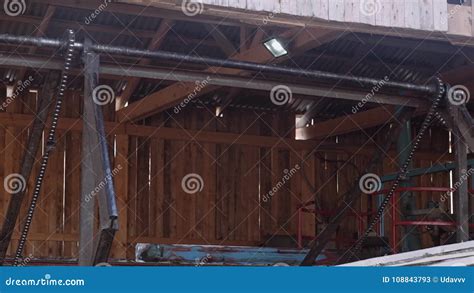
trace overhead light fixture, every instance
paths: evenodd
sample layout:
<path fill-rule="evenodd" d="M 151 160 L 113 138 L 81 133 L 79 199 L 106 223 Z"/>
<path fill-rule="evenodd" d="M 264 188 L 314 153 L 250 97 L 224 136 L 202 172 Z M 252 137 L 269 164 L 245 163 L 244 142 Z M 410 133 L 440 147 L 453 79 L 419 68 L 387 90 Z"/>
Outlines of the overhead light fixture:
<path fill-rule="evenodd" d="M 263 43 L 267 50 L 276 58 L 284 56 L 288 54 L 287 47 L 288 43 L 284 40 L 280 38 L 271 38 L 269 39 Z"/>

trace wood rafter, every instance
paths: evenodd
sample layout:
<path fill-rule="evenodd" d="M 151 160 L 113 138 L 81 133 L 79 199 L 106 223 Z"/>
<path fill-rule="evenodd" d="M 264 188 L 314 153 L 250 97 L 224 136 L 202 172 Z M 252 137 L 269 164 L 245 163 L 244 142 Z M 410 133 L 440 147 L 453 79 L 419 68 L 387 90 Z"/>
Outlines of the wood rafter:
<path fill-rule="evenodd" d="M 151 51 L 158 49 L 164 41 L 166 35 L 173 26 L 173 21 L 164 19 L 161 23 L 157 31 L 152 39 L 149 44 L 147 49 Z M 127 85 L 124 91 L 117 99 L 116 104 L 116 108 L 119 109 L 123 108 L 128 101 L 130 97 L 137 88 L 139 84 L 141 79 L 136 77 L 134 78 L 129 78 L 127 81 Z M 148 59 L 141 59 L 137 65 L 143 65 L 145 66 L 150 64 L 152 62 Z"/>
<path fill-rule="evenodd" d="M 195 83 L 176 83 L 166 88 L 151 94 L 138 101 L 130 104 L 125 108 L 118 111 L 117 114 L 119 121 L 131 121 L 149 116 L 167 109 L 174 106 L 182 101 L 187 95 L 193 91 L 195 87 Z M 296 55 L 323 44 L 341 36 L 343 33 L 322 29 L 317 30 L 297 29 L 291 29 L 280 35 L 285 38 L 294 38 L 292 42 L 292 55 Z M 283 58 L 275 59 L 263 46 L 259 44 L 242 53 L 236 53 L 230 59 L 253 62 L 266 63 L 273 61 L 281 62 L 287 59 Z M 207 68 L 207 72 L 233 75 L 242 74 L 242 70 L 223 68 L 212 68 Z M 197 95 L 202 95 L 219 88 L 215 86 L 206 86 Z"/>
<path fill-rule="evenodd" d="M 207 29 L 213 38 L 214 38 L 218 45 L 221 49 L 226 55 L 227 56 L 231 56 L 236 53 L 236 49 L 233 44 L 222 32 L 218 27 L 210 24 L 205 24 L 206 29 Z"/>
<path fill-rule="evenodd" d="M 240 29 L 240 39 L 239 52 L 241 53 L 248 49 L 247 44 L 248 46 L 249 39 L 248 41 L 249 35 L 249 29 L 245 26 L 241 26 Z"/>
<path fill-rule="evenodd" d="M 386 122 L 392 118 L 396 107 L 390 106 L 382 106 L 376 108 L 354 114 L 341 117 L 317 123 L 307 127 L 297 128 L 296 133 L 297 137 L 303 139 L 314 139 L 318 140 L 333 136 L 345 134 L 380 125 Z"/>
<path fill-rule="evenodd" d="M 229 107 L 233 100 L 238 96 L 241 91 L 241 89 L 237 88 L 233 88 L 228 94 L 226 97 L 224 97 L 222 102 L 218 113 L 215 114 L 220 115 L 225 111 L 225 109 Z M 258 29 L 255 34 L 253 38 L 251 43 L 251 47 L 256 47 L 261 42 L 264 37 L 264 33 L 262 29 Z"/>
<path fill-rule="evenodd" d="M 50 5 L 47 9 L 45 14 L 42 20 L 37 27 L 34 34 L 35 37 L 40 37 L 44 36 L 47 29 L 51 21 L 53 15 L 56 10 L 55 6 Z M 19 81 L 24 80 L 27 70 L 27 68 L 21 68 L 18 73 L 16 79 Z M 37 50 L 38 47 L 34 46 L 36 47 L 30 47 L 28 50 L 28 54 L 34 54 Z"/>

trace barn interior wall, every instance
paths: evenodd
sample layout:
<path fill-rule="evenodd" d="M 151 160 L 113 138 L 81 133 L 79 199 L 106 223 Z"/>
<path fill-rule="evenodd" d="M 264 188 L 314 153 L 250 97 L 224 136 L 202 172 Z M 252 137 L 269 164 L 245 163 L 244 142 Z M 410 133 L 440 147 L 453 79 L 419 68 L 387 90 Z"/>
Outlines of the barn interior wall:
<path fill-rule="evenodd" d="M 359 171 L 355 168 L 330 162 L 349 160 L 362 171 L 370 158 L 370 153 L 322 152 L 311 153 L 312 149 L 276 148 L 266 146 L 203 142 L 190 138 L 174 140 L 124 134 L 108 136 L 112 159 L 116 173 L 114 177 L 120 217 L 120 229 L 116 236 L 112 253 L 113 258 L 134 258 L 135 243 L 163 243 L 241 245 L 262 245 L 273 235 L 285 235 L 296 241 L 297 223 L 297 209 L 300 204 L 312 199 L 314 190 L 308 182 L 318 189 L 324 210 L 332 210 L 338 205 L 338 200 L 357 178 Z M 56 149 L 51 157 L 39 202 L 36 211 L 24 255 L 39 258 L 76 258 L 78 254 L 80 192 L 81 132 L 73 124 L 70 129 L 59 129 Z M 251 110 L 227 109 L 223 117 L 216 117 L 212 110 L 189 105 L 178 113 L 161 113 L 140 123 L 156 127 L 158 133 L 161 127 L 171 127 L 179 129 L 289 138 L 294 137 L 294 114 L 287 112 L 262 113 Z M 0 176 L 2 180 L 9 174 L 18 172 L 28 136 L 28 128 L 1 124 L 0 129 Z M 31 92 L 13 99 L 6 109 L 7 113 L 35 114 L 38 94 Z M 71 91 L 66 94 L 62 117 L 81 118 L 82 93 Z M 371 129 L 338 137 L 337 144 L 352 146 L 367 143 L 367 135 L 375 135 L 376 141 L 381 139 L 380 130 Z M 442 152 L 447 149 L 447 133 L 434 130 L 421 146 L 422 150 Z M 417 177 L 416 185 L 449 186 L 448 173 Z M 189 174 L 198 174 L 202 179 L 202 190 L 192 195 L 182 188 L 182 178 Z M 353 239 L 357 229 L 357 221 L 347 220 L 340 228 L 339 235 Z M 303 218 L 303 235 L 314 236 L 315 230 L 314 215 L 305 214 Z M 10 196 L 4 189 L 0 189 L 0 220 L 4 217 Z M 363 195 L 353 210 L 362 212 L 375 204 Z M 377 174 L 392 173 L 396 168 L 393 158 L 388 158 Z M 105 121 L 114 121 L 114 108 L 112 104 L 103 106 Z M 426 192 L 417 197 L 420 208 L 436 196 Z M 12 257 L 20 236 L 18 224 L 8 254 Z M 415 160 L 415 167 L 428 166 L 436 162 L 431 159 Z M 41 152 L 39 151 L 32 178 L 27 182 L 30 189 L 38 170 Z M 29 201 L 24 201 L 20 219 L 25 215 Z M 429 239 L 425 239 L 425 245 L 429 245 Z M 31 189 L 26 193 L 31 198 Z M 276 192 L 269 194 L 277 186 Z"/>

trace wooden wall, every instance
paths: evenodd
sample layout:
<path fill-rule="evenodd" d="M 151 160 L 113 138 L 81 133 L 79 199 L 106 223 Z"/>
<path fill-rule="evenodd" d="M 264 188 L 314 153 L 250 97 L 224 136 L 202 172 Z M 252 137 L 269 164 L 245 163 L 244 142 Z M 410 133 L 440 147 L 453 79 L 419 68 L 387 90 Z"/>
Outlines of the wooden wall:
<path fill-rule="evenodd" d="M 261 18 L 264 24 L 284 15 L 312 18 L 316 20 L 365 24 L 386 27 L 402 28 L 429 31 L 448 32 L 448 17 L 457 17 L 453 13 L 449 13 L 447 0 L 195 0 L 186 2 L 171 0 L 167 1 L 159 0 L 119 0 L 122 2 L 145 5 L 151 5 L 173 9 L 174 6 L 183 10 L 187 9 L 196 13 L 201 9 L 206 10 L 230 8 L 234 10 L 239 9 L 255 12 L 264 12 L 268 15 Z M 186 6 L 181 3 L 193 3 Z M 198 5 L 203 5 L 200 9 Z"/>
<path fill-rule="evenodd" d="M 245 245 L 261 245 L 272 235 L 289 235 L 296 240 L 298 205 L 312 198 L 312 190 L 303 178 L 303 169 L 312 185 L 321 189 L 322 204 L 325 209 L 332 209 L 338 204 L 338 200 L 357 176 L 357 171 L 349 166 L 340 169 L 325 160 L 349 160 L 363 170 L 371 155 L 367 152 L 353 154 L 341 151 L 321 152 L 308 156 L 310 149 L 295 148 L 291 145 L 273 147 L 256 143 L 238 143 L 240 134 L 280 138 L 294 137 L 294 117 L 288 113 L 259 113 L 251 111 L 228 109 L 223 117 L 216 117 L 211 109 L 188 106 L 179 113 L 164 113 L 150 118 L 144 123 L 154 127 L 156 134 L 167 127 L 185 131 L 181 139 L 164 139 L 150 133 L 140 136 L 124 133 L 108 136 L 114 165 L 118 171 L 114 179 L 120 213 L 120 229 L 116 237 L 112 257 L 134 259 L 134 245 L 139 242 L 158 243 Z M 81 139 L 80 120 L 72 120 L 58 131 L 58 145 L 50 160 L 40 199 L 35 214 L 25 255 L 40 258 L 69 258 L 78 256 Z M 28 129 L 13 122 L 0 125 L 0 180 L 12 173 L 17 173 L 26 142 Z M 30 93 L 14 100 L 5 110 L 9 113 L 34 114 L 36 106 L 36 93 Z M 80 118 L 82 97 L 78 92 L 68 92 L 61 116 L 72 118 Z M 181 184 L 183 177 L 191 173 L 199 174 L 203 181 L 202 191 L 192 194 L 185 193 Z M 376 130 L 368 130 L 339 137 L 338 145 L 363 145 Z M 201 131 L 237 134 L 234 140 L 221 143 L 198 140 L 194 137 Z M 434 132 L 423 147 L 429 150 L 435 148 L 441 152 L 445 150 L 446 134 Z M 448 181 L 444 173 L 433 178 L 424 176 L 419 179 L 419 184 L 446 186 Z M 306 236 L 314 235 L 314 215 L 304 215 L 303 231 Z M 356 221 L 347 220 L 341 228 L 340 235 L 355 235 Z M 0 188 L 0 219 L 3 219 L 10 195 Z M 289 174 L 293 175 L 270 198 L 263 198 Z M 103 107 L 106 121 L 114 121 L 113 105 Z M 376 173 L 383 174 L 395 170 L 394 166 L 388 158 L 383 168 Z M 354 209 L 359 211 L 371 205 L 364 196 Z M 17 228 L 9 255 L 16 247 L 19 228 Z M 423 194 L 420 198 L 420 207 L 433 195 Z M 428 166 L 433 161 L 416 161 L 416 166 Z M 28 196 L 30 197 L 34 176 L 28 183 Z M 25 201 L 21 214 L 24 218 L 28 202 Z M 297 172 L 290 172 L 297 167 Z"/>

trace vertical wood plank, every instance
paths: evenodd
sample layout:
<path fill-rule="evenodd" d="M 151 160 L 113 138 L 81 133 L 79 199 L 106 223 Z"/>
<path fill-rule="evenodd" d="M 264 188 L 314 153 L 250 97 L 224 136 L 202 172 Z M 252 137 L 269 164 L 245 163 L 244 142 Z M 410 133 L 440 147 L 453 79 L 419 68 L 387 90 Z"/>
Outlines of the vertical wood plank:
<path fill-rule="evenodd" d="M 23 155 L 25 148 L 25 137 L 27 133 L 27 128 L 9 127 L 5 128 L 6 135 L 5 156 L 6 160 L 5 165 L 5 176 L 15 173 L 19 173 L 20 168 L 21 156 Z M 7 107 L 5 112 L 14 113 L 22 113 L 23 109 L 23 99 L 22 95 L 18 95 Z M 11 241 L 10 248 L 6 255 L 14 255 L 18 241 Z M 27 207 L 28 195 L 26 195 L 22 206 L 20 210 L 21 215 L 24 215 Z M 11 195 L 7 194 L 6 208 L 8 205 Z M 17 223 L 22 223 L 24 217 L 20 216 Z M 20 232 L 20 225 L 17 224 L 15 231 Z"/>
<path fill-rule="evenodd" d="M 313 12 L 313 6 L 312 8 L 313 2 L 312 0 L 299 0 L 296 2 L 297 6 L 297 13 L 295 13 L 299 16 L 312 16 Z"/>
<path fill-rule="evenodd" d="M 405 27 L 405 5 L 404 1 L 391 1 L 391 14 L 390 18 L 391 20 L 390 22 L 392 27 L 397 27 L 401 28 Z"/>
<path fill-rule="evenodd" d="M 137 188 L 136 202 L 137 206 L 136 217 L 135 216 L 136 221 L 138 236 L 150 236 L 149 210 L 149 200 L 150 196 L 149 189 L 149 158 L 150 146 L 148 138 L 139 137 L 137 140 Z"/>
<path fill-rule="evenodd" d="M 419 0 L 419 4 L 421 8 L 420 19 L 421 29 L 426 30 L 434 30 L 433 0 Z"/>
<path fill-rule="evenodd" d="M 359 19 L 361 23 L 369 24 L 371 25 L 375 25 L 376 23 L 376 15 L 380 12 L 381 6 L 381 2 L 374 0 L 360 0 L 359 5 Z"/>
<path fill-rule="evenodd" d="M 376 2 L 375 10 L 376 12 L 376 25 L 379 26 L 384 26 L 388 27 L 391 26 L 391 17 L 392 11 L 393 9 L 392 4 L 394 0 L 383 0 L 385 1 Z"/>
<path fill-rule="evenodd" d="M 405 25 L 407 28 L 420 29 L 421 27 L 421 8 L 418 2 L 419 1 L 409 0 L 405 0 L 405 11 L 404 15 L 405 21 Z"/>
<path fill-rule="evenodd" d="M 281 0 L 280 3 L 280 9 L 281 13 L 288 14 L 292 14 L 295 9 L 295 5 L 296 5 L 294 1 L 288 0 Z"/>
<path fill-rule="evenodd" d="M 328 0 L 312 0 L 312 16 L 326 20 L 330 19 L 329 18 L 329 4 Z"/>
<path fill-rule="evenodd" d="M 466 36 L 472 36 L 473 29 L 473 25 L 471 19 L 473 8 L 462 5 L 455 5 L 449 4 L 448 7 L 449 11 L 448 18 L 448 33 L 450 34 Z"/>
<path fill-rule="evenodd" d="M 127 222 L 128 225 L 127 230 L 128 234 L 127 238 L 129 239 L 127 249 L 127 259 L 132 259 L 135 257 L 134 252 L 134 248 L 133 243 L 135 242 L 138 235 L 137 230 L 137 177 L 138 170 L 137 165 L 137 138 L 130 136 L 129 139 L 128 171 L 129 176 L 128 185 L 128 208 L 129 210 Z"/>
<path fill-rule="evenodd" d="M 229 7 L 239 8 L 241 9 L 245 9 L 246 7 L 246 2 L 248 1 L 244 0 L 229 0 Z"/>
<path fill-rule="evenodd" d="M 242 166 L 240 184 L 243 186 L 239 197 L 243 198 L 244 208 L 244 217 L 247 230 L 245 237 L 246 240 L 259 240 L 259 219 L 258 214 L 259 212 L 258 203 L 259 205 L 258 192 L 259 187 L 258 172 L 259 148 L 251 146 L 241 146 L 242 150 L 240 160 L 242 160 Z M 244 119 L 242 121 L 241 131 L 247 134 L 256 135 L 259 133 L 259 121 L 256 117 L 256 114 L 251 112 L 247 112 Z"/>
<path fill-rule="evenodd" d="M 35 93 L 23 92 L 16 98 L 21 104 L 14 110 L 17 112 L 27 114 L 34 114 L 36 110 L 36 98 L 37 98 Z M 19 222 L 18 231 L 20 232 L 23 227 L 24 219 L 28 209 L 34 183 L 33 183 L 36 176 L 35 170 L 33 167 L 30 179 L 31 184 L 27 184 L 27 190 L 25 194 L 25 197 L 20 210 Z M 25 153 L 28 141 L 28 137 L 30 132 L 30 128 L 16 128 L 19 135 L 14 143 L 15 143 L 18 149 L 19 158 L 23 158 Z M 23 252 L 23 256 L 27 256 L 34 252 L 36 247 L 43 245 L 47 250 L 47 243 L 44 241 L 27 241 Z M 18 164 L 19 169 L 21 164 Z M 28 185 L 30 187 L 28 190 Z"/>
<path fill-rule="evenodd" d="M 435 29 L 433 30 L 446 32 L 448 29 L 448 6 L 447 1 L 443 0 L 433 0 L 434 28 Z"/>
<path fill-rule="evenodd" d="M 359 22 L 360 20 L 360 1 L 362 0 L 346 0 L 345 3 L 345 13 L 344 18 L 346 22 Z"/>
<path fill-rule="evenodd" d="M 119 219 L 119 229 L 116 233 L 113 250 L 112 251 L 112 257 L 124 259 L 127 258 L 128 236 L 128 194 L 128 184 L 129 180 L 128 176 L 129 168 L 128 160 L 129 148 L 129 137 L 126 135 L 116 135 L 116 154 L 114 162 L 114 169 L 117 173 L 114 177 L 114 184 L 116 192 L 117 204 Z"/>
<path fill-rule="evenodd" d="M 296 162 L 301 164 L 301 169 L 299 173 L 301 173 L 301 177 L 300 181 L 302 186 L 301 191 L 302 192 L 301 199 L 301 203 L 305 203 L 309 201 L 314 200 L 314 193 L 313 186 L 317 191 L 316 180 L 316 160 L 314 155 L 308 157 L 309 152 L 300 151 L 300 157 L 305 158 L 304 162 Z M 315 237 L 315 227 L 316 219 L 314 213 L 304 213 L 302 219 L 302 231 L 304 236 Z M 303 178 L 303 172 L 305 172 L 311 186 L 308 185 Z"/>
<path fill-rule="evenodd" d="M 80 132 L 73 131 L 69 131 L 66 135 L 66 154 L 66 167 L 64 217 L 64 224 L 63 233 L 68 234 L 79 234 L 79 212 L 80 202 L 81 154 L 82 136 Z M 78 93 L 72 92 L 67 92 L 65 112 L 67 117 L 76 118 L 80 117 L 82 102 L 82 98 Z M 64 246 L 64 257 L 78 258 L 78 241 L 65 241 Z"/>
<path fill-rule="evenodd" d="M 264 11 L 270 12 L 279 11 L 278 3 L 277 1 L 269 0 L 262 0 L 258 2 L 262 3 L 260 5 L 260 9 Z"/>
<path fill-rule="evenodd" d="M 474 1 L 472 1 L 471 10 L 471 35 L 474 36 Z M 447 29 L 449 30 L 449 26 Z M 446 22 L 449 23 L 449 21 Z"/>
<path fill-rule="evenodd" d="M 345 9 L 344 0 L 333 0 L 329 1 L 329 6 L 328 10 L 329 20 L 340 21 L 344 21 L 344 11 Z"/>
<path fill-rule="evenodd" d="M 164 145 L 164 140 L 153 138 L 150 143 L 150 217 L 150 221 L 153 223 L 152 228 L 153 230 L 151 234 L 155 237 L 160 238 L 164 237 L 164 210 L 165 206 L 164 185 L 164 164 L 165 158 Z M 150 118 L 150 125 L 158 127 L 163 126 L 162 115 L 158 115 Z"/>

